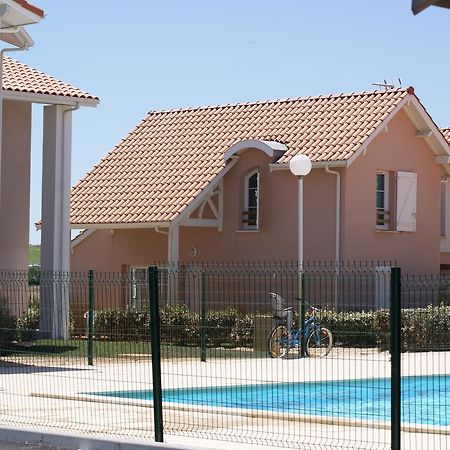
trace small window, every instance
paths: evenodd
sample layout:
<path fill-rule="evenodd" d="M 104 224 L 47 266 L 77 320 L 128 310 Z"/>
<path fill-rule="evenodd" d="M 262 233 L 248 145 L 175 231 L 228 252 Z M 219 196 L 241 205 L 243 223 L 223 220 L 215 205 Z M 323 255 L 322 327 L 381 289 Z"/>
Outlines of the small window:
<path fill-rule="evenodd" d="M 416 231 L 416 214 L 417 192 L 417 174 L 413 172 L 406 172 L 400 171 L 396 172 L 382 171 L 378 171 L 376 177 L 376 228 L 380 230 L 391 230 L 412 232 Z"/>
<path fill-rule="evenodd" d="M 247 175 L 244 180 L 244 210 L 242 216 L 243 229 L 259 229 L 259 172 L 256 170 Z"/>
<path fill-rule="evenodd" d="M 383 172 L 379 171 L 381 172 L 377 172 L 376 181 L 376 225 L 378 229 L 388 230 L 390 222 L 389 211 L 389 172 Z"/>

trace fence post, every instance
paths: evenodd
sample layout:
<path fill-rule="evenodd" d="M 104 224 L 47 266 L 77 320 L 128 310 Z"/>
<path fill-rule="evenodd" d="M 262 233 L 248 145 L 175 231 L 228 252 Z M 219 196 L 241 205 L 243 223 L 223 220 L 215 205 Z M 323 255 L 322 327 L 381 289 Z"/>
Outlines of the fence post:
<path fill-rule="evenodd" d="M 88 365 L 92 366 L 94 365 L 93 361 L 94 353 L 93 347 L 94 325 L 94 271 L 89 269 L 88 276 L 89 295 L 88 304 L 88 316 L 87 320 L 88 332 L 88 346 L 87 351 L 88 355 Z"/>
<path fill-rule="evenodd" d="M 163 442 L 163 422 L 162 399 L 161 368 L 160 328 L 159 300 L 158 295 L 158 267 L 148 267 L 148 278 L 150 299 L 151 341 L 152 370 L 153 384 L 153 400 L 154 418 L 155 442 Z"/>
<path fill-rule="evenodd" d="M 204 271 L 201 274 L 200 296 L 201 295 L 200 302 L 201 300 L 201 309 L 200 314 L 201 312 L 200 335 L 200 354 L 202 362 L 206 362 L 206 275 Z"/>
<path fill-rule="evenodd" d="M 391 274 L 390 297 L 391 301 L 390 306 L 390 342 L 391 364 L 391 450 L 400 450 L 401 424 L 401 268 L 391 268 Z"/>
<path fill-rule="evenodd" d="M 300 312 L 299 323 L 298 325 L 301 330 L 301 343 L 300 341 L 301 351 L 300 356 L 302 358 L 306 357 L 306 330 L 304 329 L 304 325 L 306 318 L 306 306 L 304 298 L 305 294 L 305 281 L 304 274 L 302 271 L 300 280 L 301 286 L 302 297 L 300 300 Z"/>

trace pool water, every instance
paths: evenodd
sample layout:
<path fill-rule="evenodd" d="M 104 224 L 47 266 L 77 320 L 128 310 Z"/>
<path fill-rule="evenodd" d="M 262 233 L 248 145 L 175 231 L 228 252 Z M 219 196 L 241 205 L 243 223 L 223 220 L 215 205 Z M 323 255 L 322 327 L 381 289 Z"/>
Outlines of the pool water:
<path fill-rule="evenodd" d="M 194 405 L 261 410 L 273 412 L 358 419 L 373 421 L 390 421 L 390 378 L 370 379 L 343 380 L 296 383 L 273 383 L 254 385 L 222 386 L 199 388 L 167 389 L 163 391 L 163 401 Z M 450 375 L 403 377 L 401 385 L 402 395 L 401 411 L 403 423 L 442 426 L 450 426 Z M 152 390 L 136 390 L 134 391 L 98 392 L 94 395 L 110 396 L 132 399 L 152 400 Z"/>

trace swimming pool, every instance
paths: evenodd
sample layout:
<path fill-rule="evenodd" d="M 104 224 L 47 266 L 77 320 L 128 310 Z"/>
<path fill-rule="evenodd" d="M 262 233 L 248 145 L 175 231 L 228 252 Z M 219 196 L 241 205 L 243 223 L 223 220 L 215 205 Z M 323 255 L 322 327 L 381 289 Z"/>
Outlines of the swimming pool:
<path fill-rule="evenodd" d="M 163 401 L 166 402 L 227 408 L 237 408 L 306 415 L 335 417 L 373 421 L 390 421 L 390 378 L 375 378 L 373 379 L 337 380 L 330 381 L 291 383 L 271 383 L 254 385 L 222 386 L 199 388 L 167 389 L 163 391 Z M 403 377 L 401 385 L 402 393 L 402 422 L 412 424 L 450 426 L 450 375 L 427 376 Z M 132 391 L 98 392 L 90 394 L 143 400 L 152 400 L 152 390 L 135 390 Z"/>

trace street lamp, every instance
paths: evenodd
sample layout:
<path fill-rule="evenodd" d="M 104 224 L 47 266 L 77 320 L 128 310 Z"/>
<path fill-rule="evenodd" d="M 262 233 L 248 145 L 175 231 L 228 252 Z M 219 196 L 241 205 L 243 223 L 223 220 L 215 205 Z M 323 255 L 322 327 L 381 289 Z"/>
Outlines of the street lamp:
<path fill-rule="evenodd" d="M 299 312 L 300 310 L 300 326 L 303 326 L 305 318 L 305 305 L 303 301 L 302 283 L 303 265 L 303 177 L 309 174 L 312 168 L 312 163 L 308 156 L 299 153 L 292 158 L 289 164 L 290 171 L 296 176 L 298 177 L 298 251 L 298 297 L 300 305 Z M 305 336 L 302 334 L 301 347 L 301 357 L 305 357 Z"/>
<path fill-rule="evenodd" d="M 301 154 L 293 156 L 289 164 L 290 171 L 296 176 L 298 177 L 298 263 L 300 271 L 302 270 L 303 262 L 303 177 L 310 173 L 312 166 L 311 161 L 308 156 Z M 301 296 L 301 284 L 299 287 L 299 299 Z"/>

